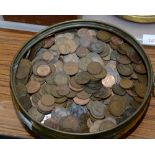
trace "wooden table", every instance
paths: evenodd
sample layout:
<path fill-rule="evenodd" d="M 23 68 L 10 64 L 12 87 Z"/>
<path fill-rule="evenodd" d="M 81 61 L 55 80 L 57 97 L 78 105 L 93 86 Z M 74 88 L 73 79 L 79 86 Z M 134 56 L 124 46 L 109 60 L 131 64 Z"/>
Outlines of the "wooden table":
<path fill-rule="evenodd" d="M 34 35 L 34 33 L 15 31 L 6 30 L 0 29 L 0 135 L 12 136 L 24 138 L 34 138 L 24 127 L 17 116 L 15 112 L 10 94 L 9 79 L 9 72 L 10 64 L 13 58 L 19 49 L 21 47 L 22 47 L 23 43 L 29 39 Z M 146 114 L 143 120 L 142 121 L 134 131 L 125 137 L 126 138 L 155 138 L 155 98 L 152 97 L 150 105 Z M 155 47 L 145 47 L 146 51 L 150 58 L 151 59 L 154 71 L 155 71 Z"/>

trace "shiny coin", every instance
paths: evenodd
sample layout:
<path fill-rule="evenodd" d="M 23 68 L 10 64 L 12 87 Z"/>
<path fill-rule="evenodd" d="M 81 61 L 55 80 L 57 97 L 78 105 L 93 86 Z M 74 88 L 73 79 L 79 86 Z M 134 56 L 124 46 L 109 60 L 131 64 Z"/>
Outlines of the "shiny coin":
<path fill-rule="evenodd" d="M 137 83 L 135 86 L 135 90 L 138 96 L 142 97 L 143 99 L 146 93 L 147 88 L 146 85 L 145 85 L 142 83 Z"/>
<path fill-rule="evenodd" d="M 62 72 L 58 72 L 60 73 L 55 74 L 54 79 L 55 84 L 59 85 L 63 85 L 67 84 L 69 79 L 68 80 L 68 76 L 64 73 Z"/>
<path fill-rule="evenodd" d="M 114 84 L 112 87 L 113 92 L 118 95 L 122 96 L 125 95 L 126 92 L 122 87 L 121 88 L 119 84 Z"/>
<path fill-rule="evenodd" d="M 97 38 L 105 42 L 111 41 L 110 40 L 112 36 L 112 34 L 106 31 L 105 31 L 101 30 L 103 31 L 98 31 L 97 34 Z"/>
<path fill-rule="evenodd" d="M 81 46 L 77 48 L 76 53 L 80 58 L 83 57 L 85 57 L 90 51 L 85 47 Z"/>
<path fill-rule="evenodd" d="M 83 105 L 87 104 L 90 100 L 89 98 L 85 99 L 81 99 L 77 97 L 74 97 L 73 99 L 75 103 L 79 105 Z"/>
<path fill-rule="evenodd" d="M 28 112 L 29 115 L 35 120 L 41 122 L 43 120 L 44 116 L 43 114 L 42 114 L 38 111 L 37 110 L 35 107 L 31 107 Z"/>
<path fill-rule="evenodd" d="M 128 76 L 132 74 L 133 72 L 133 68 L 130 64 L 128 65 L 118 64 L 117 67 L 118 72 L 122 75 L 124 76 Z"/>
<path fill-rule="evenodd" d="M 48 94 L 44 94 L 46 95 L 43 95 L 41 99 L 41 103 L 46 106 L 52 106 L 54 104 L 55 100 L 56 99 L 52 96 Z"/>
<path fill-rule="evenodd" d="M 46 76 L 50 74 L 50 70 L 51 71 L 49 66 L 45 64 L 41 64 L 43 65 L 39 65 L 37 69 L 37 74 L 40 76 Z"/>
<path fill-rule="evenodd" d="M 27 92 L 32 94 L 33 93 L 37 92 L 40 88 L 40 83 L 36 81 L 32 80 L 31 80 L 26 84 Z"/>
<path fill-rule="evenodd" d="M 103 79 L 102 80 L 102 85 L 106 87 L 111 88 L 116 82 L 116 81 L 113 75 L 107 74 L 105 78 Z"/>
<path fill-rule="evenodd" d="M 90 64 L 89 62 L 87 69 L 90 74 L 99 74 L 102 70 L 102 66 L 97 62 L 91 62 Z"/>
<path fill-rule="evenodd" d="M 146 73 L 146 69 L 144 65 L 145 64 L 138 64 L 134 66 L 135 73 L 136 72 L 140 74 L 145 74 Z"/>
<path fill-rule="evenodd" d="M 120 85 L 121 87 L 125 89 L 129 89 L 133 87 L 133 81 L 126 78 L 122 79 L 121 78 Z"/>
<path fill-rule="evenodd" d="M 78 64 L 74 62 L 71 61 L 64 64 L 64 69 L 65 73 L 69 75 L 73 75 L 77 73 L 79 69 L 78 66 Z"/>
<path fill-rule="evenodd" d="M 90 76 L 88 72 L 82 71 L 83 72 L 79 72 L 78 75 L 77 73 L 75 79 L 78 84 L 85 84 L 89 82 L 91 77 Z"/>

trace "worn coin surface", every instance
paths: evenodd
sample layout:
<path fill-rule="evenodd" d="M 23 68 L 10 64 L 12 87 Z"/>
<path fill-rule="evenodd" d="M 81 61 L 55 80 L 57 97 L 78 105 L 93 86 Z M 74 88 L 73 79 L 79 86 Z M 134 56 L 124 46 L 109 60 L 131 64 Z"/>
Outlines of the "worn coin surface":
<path fill-rule="evenodd" d="M 125 89 L 129 89 L 133 87 L 133 81 L 126 78 L 122 79 L 121 78 L 120 85 L 121 87 Z"/>
<path fill-rule="evenodd" d="M 36 81 L 32 80 L 31 80 L 26 84 L 27 92 L 32 94 L 33 93 L 37 92 L 40 88 L 40 83 Z"/>

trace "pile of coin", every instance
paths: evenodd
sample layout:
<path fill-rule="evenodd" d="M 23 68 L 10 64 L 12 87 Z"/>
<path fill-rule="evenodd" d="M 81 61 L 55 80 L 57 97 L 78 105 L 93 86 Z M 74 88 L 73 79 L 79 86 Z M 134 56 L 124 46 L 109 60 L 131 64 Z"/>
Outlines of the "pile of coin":
<path fill-rule="evenodd" d="M 33 48 L 29 51 L 36 53 L 33 59 L 23 58 L 19 63 L 16 75 L 16 89 L 20 102 L 24 108 L 34 120 L 38 121 L 47 127 L 58 130 L 77 133 L 93 133 L 100 132 L 114 128 L 120 123 L 132 115 L 141 104 L 145 96 L 147 88 L 147 72 L 141 57 L 132 46 L 120 37 L 110 32 L 102 30 L 96 30 L 85 28 L 79 28 L 81 29 L 58 33 L 41 41 Z"/>

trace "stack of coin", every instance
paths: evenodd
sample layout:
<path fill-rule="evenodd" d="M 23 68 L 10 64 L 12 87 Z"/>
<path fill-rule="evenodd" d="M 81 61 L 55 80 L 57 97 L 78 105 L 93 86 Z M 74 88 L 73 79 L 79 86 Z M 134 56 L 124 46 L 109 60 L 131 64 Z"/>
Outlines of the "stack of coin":
<path fill-rule="evenodd" d="M 144 98 L 147 90 L 147 72 L 141 56 L 137 52 L 134 47 L 119 36 L 104 30 L 96 30 L 83 27 L 77 30 L 67 31 L 47 37 L 37 44 L 29 51 L 36 53 L 36 54 L 32 60 L 25 58 L 20 61 L 18 67 L 16 75 L 16 90 L 19 98 L 22 105 L 32 118 L 33 119 L 40 122 L 48 128 L 60 130 L 67 132 L 82 133 L 93 133 L 105 131 L 113 128 L 126 119 L 137 109 L 138 109 Z"/>

